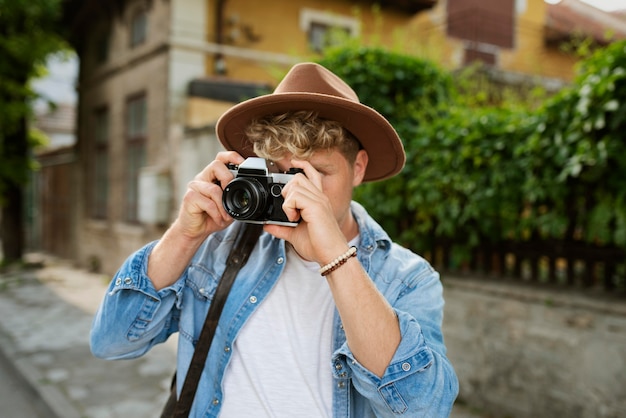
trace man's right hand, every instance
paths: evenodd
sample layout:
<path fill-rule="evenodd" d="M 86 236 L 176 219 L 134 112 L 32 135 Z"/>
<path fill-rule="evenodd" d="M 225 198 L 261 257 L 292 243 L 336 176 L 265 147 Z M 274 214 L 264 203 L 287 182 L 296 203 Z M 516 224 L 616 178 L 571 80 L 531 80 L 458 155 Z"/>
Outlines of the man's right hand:
<path fill-rule="evenodd" d="M 230 225 L 233 221 L 232 217 L 227 213 L 223 207 L 222 201 L 223 187 L 233 179 L 233 175 L 226 166 L 228 163 L 239 164 L 243 162 L 244 158 L 234 151 L 218 153 L 215 160 L 208 165 L 189 183 L 180 208 L 178 216 L 174 224 L 178 232 L 186 239 L 203 241 L 209 234 L 223 229 Z"/>
<path fill-rule="evenodd" d="M 189 183 L 176 219 L 153 249 L 149 257 L 148 266 L 148 275 L 157 290 L 172 284 L 180 277 L 195 253 L 207 236 L 214 232 L 224 229 L 234 221 L 224 209 L 222 202 L 223 188 L 233 179 L 233 175 L 226 166 L 228 163 L 241 164 L 245 159 L 236 152 L 219 152 L 214 160 Z"/>

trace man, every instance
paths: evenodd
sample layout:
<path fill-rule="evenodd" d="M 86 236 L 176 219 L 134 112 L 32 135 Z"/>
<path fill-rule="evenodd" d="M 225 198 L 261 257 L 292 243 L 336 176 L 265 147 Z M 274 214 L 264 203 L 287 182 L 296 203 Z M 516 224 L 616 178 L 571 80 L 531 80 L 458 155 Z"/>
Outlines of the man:
<path fill-rule="evenodd" d="M 112 359 L 138 357 L 178 330 L 178 387 L 180 391 L 194 348 L 240 222 L 233 222 L 222 204 L 224 189 L 235 177 L 226 164 L 240 164 L 253 155 L 265 158 L 282 171 L 297 167 L 303 172 L 293 175 L 282 190 L 284 215 L 298 226 L 268 223 L 228 297 L 209 354 L 190 415 L 197 417 L 448 417 L 459 387 L 456 376 L 447 358 L 441 330 L 443 299 L 439 276 L 424 259 L 393 243 L 377 223 L 352 198 L 353 189 L 362 182 L 385 179 L 398 173 L 406 162 L 402 143 L 394 129 L 378 112 L 360 103 L 354 91 L 338 77 L 318 64 L 304 63 L 294 66 L 273 93 L 242 102 L 225 113 L 216 124 L 217 136 L 228 151 L 220 153 L 189 185 L 176 220 L 157 243 L 151 243 L 130 257 L 117 273 L 94 320 L 91 342 L 95 356 Z"/>

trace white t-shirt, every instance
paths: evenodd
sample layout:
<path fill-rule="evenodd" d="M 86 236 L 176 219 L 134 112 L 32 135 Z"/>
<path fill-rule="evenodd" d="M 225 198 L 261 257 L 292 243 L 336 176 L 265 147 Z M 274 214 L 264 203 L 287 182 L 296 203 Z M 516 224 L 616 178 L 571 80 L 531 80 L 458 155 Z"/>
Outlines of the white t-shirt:
<path fill-rule="evenodd" d="M 319 273 L 319 264 L 301 259 L 292 247 L 288 244 L 285 270 L 266 299 L 250 317 L 234 342 L 232 357 L 224 376 L 224 399 L 219 418 L 266 417 L 332 417 L 332 402 L 331 345 L 334 302 L 327 282 Z"/>

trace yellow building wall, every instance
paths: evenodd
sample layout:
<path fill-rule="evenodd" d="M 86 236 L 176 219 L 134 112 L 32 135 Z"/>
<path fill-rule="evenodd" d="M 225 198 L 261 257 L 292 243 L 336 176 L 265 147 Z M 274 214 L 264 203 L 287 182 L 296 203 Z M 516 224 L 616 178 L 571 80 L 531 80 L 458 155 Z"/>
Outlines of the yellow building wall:
<path fill-rule="evenodd" d="M 573 55 L 566 54 L 554 47 L 547 47 L 544 40 L 544 28 L 547 12 L 547 5 L 544 0 L 528 0 L 528 4 L 525 10 L 517 16 L 516 35 L 516 45 L 514 50 L 501 50 L 499 66 L 504 70 L 567 80 L 572 80 L 574 73 L 574 67 L 577 60 Z"/>
<path fill-rule="evenodd" d="M 454 69 L 461 66 L 463 55 L 463 42 L 457 39 L 447 37 L 446 32 L 447 18 L 445 1 L 439 1 L 433 9 L 414 15 L 406 29 L 407 33 L 406 38 L 412 40 L 406 44 L 405 51 L 412 54 L 434 61 L 447 68 Z"/>
<path fill-rule="evenodd" d="M 224 2 L 222 39 L 225 49 L 222 55 L 226 71 L 223 75 L 229 79 L 266 84 L 273 86 L 279 81 L 294 63 L 314 59 L 318 56 L 309 47 L 307 33 L 300 24 L 302 10 L 306 9 L 313 12 L 358 22 L 358 35 L 361 41 L 369 45 L 384 45 L 389 47 L 395 44 L 402 46 L 405 42 L 404 31 L 412 17 L 408 14 L 359 3 L 356 7 L 351 1 L 313 0 L 272 0 L 265 2 L 254 0 L 229 0 Z M 196 128 L 210 125 L 226 110 L 233 105 L 229 102 L 192 97 L 187 100 L 185 108 L 185 126 Z M 207 0 L 207 43 L 215 45 L 217 41 L 216 26 L 216 0 Z M 214 70 L 216 54 L 206 53 L 206 76 L 219 76 Z M 246 28 L 259 40 L 252 41 L 244 35 Z M 232 38 L 237 29 L 240 35 Z"/>
<path fill-rule="evenodd" d="M 223 17 L 223 42 L 228 47 L 253 54 L 224 54 L 224 61 L 227 71 L 225 75 L 230 79 L 252 81 L 275 84 L 294 62 L 315 59 L 316 55 L 309 48 L 306 31 L 300 26 L 301 10 L 306 9 L 339 17 L 356 19 L 359 23 L 359 35 L 361 42 L 367 45 L 377 45 L 432 60 L 449 69 L 454 70 L 464 65 L 465 41 L 446 36 L 446 0 L 439 1 L 435 7 L 412 16 L 392 9 L 347 1 L 319 0 L 274 0 L 263 2 L 256 0 L 229 0 L 224 2 Z M 567 80 L 573 80 L 576 57 L 561 51 L 556 47 L 547 47 L 544 41 L 544 27 L 547 10 L 545 0 L 517 0 L 515 24 L 515 45 L 512 49 L 500 48 L 497 53 L 496 67 L 501 70 L 514 73 Z M 216 0 L 206 0 L 208 13 L 207 42 L 215 44 Z M 215 54 L 207 54 L 206 65 L 206 75 L 215 75 Z M 258 39 L 253 41 L 244 36 L 245 28 Z M 239 33 L 235 40 L 231 38 L 232 33 Z"/>
<path fill-rule="evenodd" d="M 402 42 L 398 35 L 407 25 L 412 16 L 398 11 L 360 3 L 356 5 L 348 1 L 316 0 L 273 0 L 262 2 L 255 0 L 230 0 L 225 3 L 224 12 L 224 26 L 223 33 L 226 45 L 252 50 L 258 53 L 285 55 L 291 62 L 262 61 L 230 55 L 225 55 L 225 62 L 228 78 L 274 84 L 294 62 L 314 59 L 316 55 L 309 48 L 306 31 L 300 27 L 301 11 L 306 9 L 339 17 L 358 20 L 360 37 L 365 44 L 391 46 L 395 43 Z M 209 19 L 208 42 L 215 42 L 215 1 L 209 1 Z M 241 34 L 244 27 L 249 27 L 252 33 L 260 38 L 255 42 L 248 41 L 242 34 L 236 40 L 228 39 L 233 30 L 235 25 Z M 207 74 L 212 74 L 215 63 L 214 56 L 210 55 L 207 58 Z"/>
<path fill-rule="evenodd" d="M 513 49 L 501 49 L 499 56 L 499 65 L 501 69 L 528 74 L 544 74 L 546 68 L 552 67 L 549 56 L 542 56 L 544 48 L 543 35 L 543 26 L 545 18 L 546 9 L 544 0 L 529 0 L 524 10 L 518 10 L 515 20 L 515 44 Z"/>
<path fill-rule="evenodd" d="M 512 49 L 500 48 L 497 55 L 497 68 L 506 71 L 534 76 L 562 79 L 568 81 L 573 79 L 577 60 L 575 56 L 563 52 L 557 47 L 547 47 L 544 41 L 544 27 L 547 11 L 547 6 L 544 0 L 530 0 L 518 1 L 515 22 L 515 44 Z M 407 28 L 408 38 L 413 40 L 413 44 L 407 51 L 426 58 L 431 59 L 449 69 L 455 69 L 463 66 L 464 48 L 464 41 L 446 36 L 446 1 L 440 1 L 432 10 L 415 15 Z"/>

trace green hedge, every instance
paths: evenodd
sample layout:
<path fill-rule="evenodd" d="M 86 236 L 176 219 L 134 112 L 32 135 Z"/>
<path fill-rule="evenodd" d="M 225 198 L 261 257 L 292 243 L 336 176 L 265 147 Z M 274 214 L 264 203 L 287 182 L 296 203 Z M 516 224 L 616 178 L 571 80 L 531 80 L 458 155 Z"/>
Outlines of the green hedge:
<path fill-rule="evenodd" d="M 531 224 L 542 236 L 558 238 L 564 236 L 571 237 L 595 244 L 616 245 L 626 249 L 626 42 L 619 42 L 597 51 L 589 58 L 581 62 L 578 75 L 573 86 L 545 103 L 536 113 L 537 123 L 535 128 L 517 150 L 516 156 L 524 173 L 525 180 L 521 189 L 531 209 L 529 215 L 536 219 Z"/>
<path fill-rule="evenodd" d="M 453 240 L 459 254 L 467 256 L 472 249 L 485 242 L 524 241 L 531 239 L 572 239 L 596 244 L 626 246 L 626 41 L 601 49 L 581 63 L 578 76 L 573 84 L 534 109 L 524 105 L 477 106 L 475 99 L 460 93 L 460 82 L 432 62 L 375 48 L 348 47 L 329 50 L 321 61 L 353 86 L 363 102 L 377 109 L 389 119 L 403 139 L 407 153 L 407 165 L 399 176 L 386 181 L 360 186 L 355 195 L 397 240 L 419 252 L 428 251 L 435 239 Z"/>

